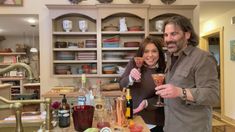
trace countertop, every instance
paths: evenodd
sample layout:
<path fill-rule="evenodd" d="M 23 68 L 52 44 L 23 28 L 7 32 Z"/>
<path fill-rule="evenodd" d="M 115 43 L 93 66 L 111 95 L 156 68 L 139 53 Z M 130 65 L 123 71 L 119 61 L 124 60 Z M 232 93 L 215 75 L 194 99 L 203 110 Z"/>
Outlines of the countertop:
<path fill-rule="evenodd" d="M 0 89 L 7 88 L 11 88 L 11 84 L 3 83 L 5 84 L 0 84 Z"/>
<path fill-rule="evenodd" d="M 32 126 L 40 126 L 42 124 L 43 120 L 39 119 L 34 119 L 36 120 L 23 120 L 23 126 L 27 127 Z M 76 132 L 74 128 L 73 122 L 71 119 L 71 123 L 69 127 L 65 128 L 59 128 L 58 126 L 52 129 L 51 132 Z M 143 132 L 150 132 L 150 131 L 147 126 L 143 120 L 140 116 L 134 116 L 134 120 L 133 118 L 134 123 L 141 125 L 143 128 Z M 15 121 L 0 121 L 0 127 L 15 127 Z M 113 130 L 114 132 L 114 128 L 119 128 L 123 130 L 122 132 L 130 132 L 129 128 L 127 127 L 122 128 L 122 127 L 114 125 L 111 125 L 112 132 Z M 93 122 L 93 126 L 96 126 L 96 124 L 97 123 Z"/>
<path fill-rule="evenodd" d="M 82 94 L 80 94 L 80 93 L 76 91 L 77 92 L 67 92 L 69 93 L 65 92 L 66 93 L 60 92 L 49 92 L 51 91 L 47 92 L 44 94 L 42 94 L 42 97 L 56 98 L 60 98 L 63 97 L 59 94 L 66 94 L 66 97 L 70 98 L 77 97 Z M 101 93 L 103 96 L 110 97 L 117 97 L 121 95 L 123 95 L 125 94 L 121 91 L 101 91 Z"/>

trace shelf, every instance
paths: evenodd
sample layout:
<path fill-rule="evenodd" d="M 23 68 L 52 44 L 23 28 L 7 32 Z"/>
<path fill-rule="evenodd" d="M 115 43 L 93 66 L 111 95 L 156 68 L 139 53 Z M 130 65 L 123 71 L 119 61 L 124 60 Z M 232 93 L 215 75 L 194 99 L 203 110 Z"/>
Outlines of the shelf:
<path fill-rule="evenodd" d="M 98 49 L 96 48 L 54 48 L 53 51 L 95 51 Z"/>
<path fill-rule="evenodd" d="M 0 53 L 0 55 L 1 55 L 5 56 L 3 55 L 9 56 L 13 55 L 11 56 L 20 55 L 26 55 L 26 53 L 24 52 L 13 52 L 9 53 Z"/>
<path fill-rule="evenodd" d="M 12 86 L 12 88 L 20 88 L 20 86 Z"/>
<path fill-rule="evenodd" d="M 102 31 L 101 33 L 104 35 L 113 35 L 118 34 L 129 35 L 127 34 L 132 35 L 136 35 L 141 34 L 139 35 L 143 35 L 146 33 L 143 31 L 128 31 L 124 32 L 114 31 Z"/>
<path fill-rule="evenodd" d="M 54 60 L 53 63 L 97 63 L 97 60 Z"/>
<path fill-rule="evenodd" d="M 53 35 L 95 35 L 98 33 L 96 32 L 53 32 Z"/>
<path fill-rule="evenodd" d="M 19 80 L 23 80 L 25 78 L 23 77 L 3 77 L 5 78 L 0 78 L 1 81 L 10 81 Z"/>
<path fill-rule="evenodd" d="M 150 35 L 163 35 L 163 32 L 156 32 L 152 31 L 154 32 L 149 32 Z"/>
<path fill-rule="evenodd" d="M 59 75 L 55 74 L 52 76 L 57 77 L 65 78 L 76 77 L 82 77 L 82 75 L 80 74 L 73 74 L 63 75 Z M 86 77 L 101 77 L 97 74 L 86 74 Z"/>
<path fill-rule="evenodd" d="M 11 94 L 11 96 L 20 95 L 19 93 L 17 94 Z"/>
<path fill-rule="evenodd" d="M 102 74 L 101 77 L 121 77 L 121 75 L 119 74 Z"/>
<path fill-rule="evenodd" d="M 106 63 L 110 62 L 115 63 L 126 63 L 130 61 L 131 60 L 125 60 L 121 59 L 123 60 L 104 60 L 101 62 L 106 62 Z"/>
<path fill-rule="evenodd" d="M 105 51 L 108 50 L 106 51 L 115 50 L 122 50 L 120 51 L 127 50 L 138 50 L 138 47 L 120 47 L 116 48 L 103 48 L 101 49 Z"/>

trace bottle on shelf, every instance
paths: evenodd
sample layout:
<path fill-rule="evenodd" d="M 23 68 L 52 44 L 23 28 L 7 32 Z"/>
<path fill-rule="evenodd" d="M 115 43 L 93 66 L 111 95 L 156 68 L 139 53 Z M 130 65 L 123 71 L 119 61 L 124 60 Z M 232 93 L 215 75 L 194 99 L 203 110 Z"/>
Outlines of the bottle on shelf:
<path fill-rule="evenodd" d="M 126 90 L 126 114 L 125 115 L 127 119 L 133 119 L 133 106 L 132 97 L 130 93 L 130 89 L 128 87 Z"/>
<path fill-rule="evenodd" d="M 63 128 L 65 127 L 69 127 L 70 125 L 70 107 L 68 103 L 67 102 L 66 95 L 64 94 L 60 94 L 64 96 L 63 97 L 61 105 L 58 111 L 59 121 L 59 127 Z"/>

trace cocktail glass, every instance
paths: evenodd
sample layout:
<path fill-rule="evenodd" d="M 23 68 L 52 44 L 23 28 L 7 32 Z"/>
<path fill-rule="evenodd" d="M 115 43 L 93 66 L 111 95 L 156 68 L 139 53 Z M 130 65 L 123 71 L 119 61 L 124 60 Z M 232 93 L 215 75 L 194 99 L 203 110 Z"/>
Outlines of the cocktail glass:
<path fill-rule="evenodd" d="M 143 57 L 134 57 L 134 60 L 136 64 L 136 66 L 139 72 L 141 72 L 141 69 L 140 69 L 142 66 L 144 61 Z M 140 80 L 136 80 L 136 82 L 140 82 L 142 80 L 138 79 Z"/>
<path fill-rule="evenodd" d="M 158 73 L 156 74 L 152 74 L 152 77 L 156 86 L 159 86 L 163 84 L 164 82 L 165 76 L 166 75 L 162 73 Z M 161 98 L 159 94 L 158 97 L 157 102 L 155 106 L 158 107 L 164 107 L 164 104 L 161 100 Z"/>

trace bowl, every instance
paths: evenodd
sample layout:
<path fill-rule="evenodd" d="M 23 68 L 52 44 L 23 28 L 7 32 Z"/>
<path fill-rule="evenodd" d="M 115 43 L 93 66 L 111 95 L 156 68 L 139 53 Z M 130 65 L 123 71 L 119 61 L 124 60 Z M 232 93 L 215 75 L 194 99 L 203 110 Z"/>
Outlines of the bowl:
<path fill-rule="evenodd" d="M 116 26 L 113 26 L 112 24 L 108 26 L 104 26 L 103 31 L 118 31 L 120 29 Z"/>
<path fill-rule="evenodd" d="M 115 72 L 115 70 L 104 70 L 102 71 L 106 74 L 114 74 Z"/>
<path fill-rule="evenodd" d="M 132 27 L 128 27 L 128 31 L 141 31 L 142 29 L 142 27 L 140 26 L 130 26 Z"/>
<path fill-rule="evenodd" d="M 136 42 L 132 41 L 134 42 L 124 42 L 124 47 L 139 47 L 140 43 L 141 42 Z"/>
<path fill-rule="evenodd" d="M 55 47 L 58 48 L 67 48 L 67 42 L 57 41 L 55 43 Z"/>

